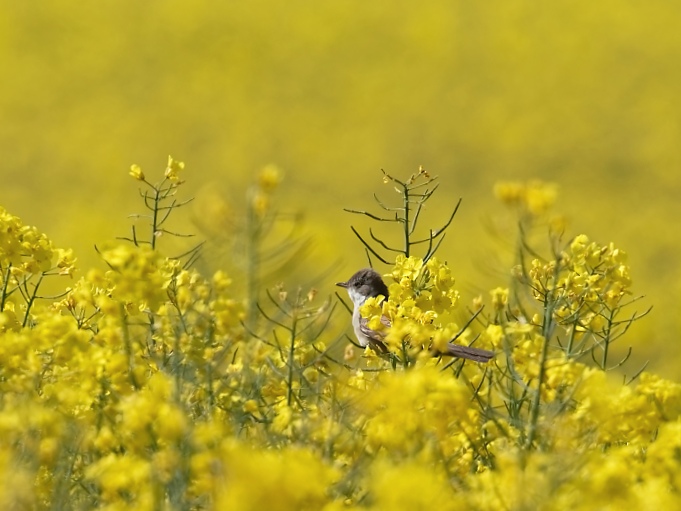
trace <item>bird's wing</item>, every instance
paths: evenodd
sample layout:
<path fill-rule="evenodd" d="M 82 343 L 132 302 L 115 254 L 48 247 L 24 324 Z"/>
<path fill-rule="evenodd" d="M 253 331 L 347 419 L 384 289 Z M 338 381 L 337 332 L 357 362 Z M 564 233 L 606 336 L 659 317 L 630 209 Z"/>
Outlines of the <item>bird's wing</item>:
<path fill-rule="evenodd" d="M 377 341 L 381 341 L 386 337 L 386 332 L 382 331 L 378 331 L 371 329 L 368 325 L 369 319 L 360 317 L 359 326 L 361 332 L 366 336 L 373 340 Z M 385 316 L 381 316 L 381 322 L 385 327 L 389 328 L 391 324 L 390 320 Z"/>
<path fill-rule="evenodd" d="M 388 350 L 384 343 L 384 339 L 387 332 L 374 330 L 368 327 L 368 319 L 360 317 L 359 324 L 359 329 L 362 334 L 367 337 L 372 344 L 377 347 L 381 352 L 386 353 Z M 381 316 L 381 321 L 384 326 L 389 328 L 391 324 L 390 320 L 385 316 Z"/>

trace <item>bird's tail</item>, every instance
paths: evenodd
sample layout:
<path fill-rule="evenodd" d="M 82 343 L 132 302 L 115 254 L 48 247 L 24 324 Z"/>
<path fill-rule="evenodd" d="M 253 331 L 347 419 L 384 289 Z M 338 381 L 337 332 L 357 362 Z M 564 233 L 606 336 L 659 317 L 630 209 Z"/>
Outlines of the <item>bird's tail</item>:
<path fill-rule="evenodd" d="M 447 347 L 447 351 L 446 355 L 457 357 L 484 363 L 488 362 L 494 356 L 494 352 L 487 350 L 471 347 L 458 345 L 449 343 Z"/>

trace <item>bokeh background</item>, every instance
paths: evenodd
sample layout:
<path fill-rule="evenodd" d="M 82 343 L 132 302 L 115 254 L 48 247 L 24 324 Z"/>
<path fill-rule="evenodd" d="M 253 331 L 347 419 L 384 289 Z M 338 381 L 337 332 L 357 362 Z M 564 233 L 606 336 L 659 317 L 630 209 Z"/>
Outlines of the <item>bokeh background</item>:
<path fill-rule="evenodd" d="M 331 293 L 331 283 L 346 277 L 366 261 L 348 226 L 366 227 L 366 222 L 343 212 L 343 208 L 372 208 L 372 193 L 391 195 L 381 180 L 380 168 L 403 178 L 422 165 L 441 180 L 441 188 L 427 211 L 426 222 L 439 223 L 461 196 L 464 202 L 440 255 L 453 266 L 467 298 L 504 282 L 503 270 L 485 268 L 484 261 L 495 259 L 489 226 L 506 212 L 493 198 L 492 187 L 499 180 L 541 179 L 559 184 L 558 211 L 568 215 L 571 233 L 583 232 L 599 242 L 613 241 L 629 253 L 635 287 L 645 297 L 639 310 L 654 304 L 654 310 L 623 342 L 634 345 L 638 361 L 651 359 L 651 368 L 674 378 L 681 366 L 679 303 L 681 295 L 679 216 L 681 183 L 681 4 L 665 0 L 623 1 L 438 0 L 427 2 L 304 1 L 100 0 L 93 2 L 59 0 L 40 3 L 2 1 L 0 17 L 0 116 L 0 205 L 49 234 L 58 246 L 75 248 L 82 268 L 97 262 L 93 245 L 128 232 L 127 214 L 140 211 L 137 184 L 126 173 L 135 162 L 151 177 L 162 173 L 168 154 L 186 162 L 186 194 L 198 196 L 186 218 L 204 220 L 217 210 L 238 216 L 245 191 L 262 167 L 274 162 L 286 176 L 277 195 L 278 208 L 303 215 L 302 227 L 314 246 L 306 271 L 328 275 L 328 286 L 319 283 L 322 292 Z M 215 209 L 216 199 L 232 206 Z"/>

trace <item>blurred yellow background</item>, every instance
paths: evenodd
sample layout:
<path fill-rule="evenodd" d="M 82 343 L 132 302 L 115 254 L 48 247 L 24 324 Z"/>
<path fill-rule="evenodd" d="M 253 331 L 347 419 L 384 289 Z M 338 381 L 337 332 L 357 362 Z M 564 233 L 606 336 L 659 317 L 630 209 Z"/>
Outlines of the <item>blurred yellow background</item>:
<path fill-rule="evenodd" d="M 95 2 L 54 1 L 40 4 L 4 1 L 1 5 L 0 50 L 4 78 L 0 81 L 0 148 L 2 152 L 0 204 L 49 235 L 58 246 L 75 248 L 82 268 L 95 263 L 94 244 L 128 233 L 128 213 L 140 212 L 137 184 L 126 173 L 137 162 L 152 180 L 163 171 L 168 154 L 186 162 L 187 194 L 200 197 L 188 217 L 205 215 L 216 195 L 236 204 L 261 167 L 274 162 L 286 175 L 277 199 L 282 210 L 304 212 L 306 231 L 317 241 L 311 268 L 320 274 L 335 264 L 326 293 L 366 261 L 348 226 L 366 230 L 367 223 L 342 211 L 343 207 L 370 208 L 374 191 L 389 198 L 379 168 L 405 178 L 422 164 L 443 183 L 424 220 L 439 224 L 461 195 L 464 202 L 439 255 L 453 265 L 466 299 L 504 282 L 484 268 L 490 237 L 484 226 L 505 212 L 491 194 L 495 181 L 538 178 L 559 184 L 558 210 L 571 218 L 571 234 L 582 232 L 601 242 L 613 241 L 629 253 L 635 287 L 655 309 L 623 343 L 634 344 L 639 360 L 651 359 L 651 369 L 676 377 L 680 360 L 678 304 L 681 297 L 679 219 L 681 182 L 681 4 L 667 1 L 561 0 L 542 3 L 528 0 L 369 2 L 350 0 L 321 2 L 256 0 L 248 2 L 99 0 Z"/>

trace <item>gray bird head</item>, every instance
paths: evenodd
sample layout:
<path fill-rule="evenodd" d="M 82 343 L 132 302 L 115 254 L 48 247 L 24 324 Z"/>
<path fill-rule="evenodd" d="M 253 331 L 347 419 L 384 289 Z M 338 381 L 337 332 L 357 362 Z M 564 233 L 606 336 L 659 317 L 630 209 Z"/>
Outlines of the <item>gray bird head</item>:
<path fill-rule="evenodd" d="M 356 305 L 362 304 L 367 298 L 381 295 L 388 299 L 388 289 L 378 272 L 370 268 L 366 268 L 358 271 L 346 282 L 339 282 L 336 285 L 347 289 L 349 296 Z"/>

